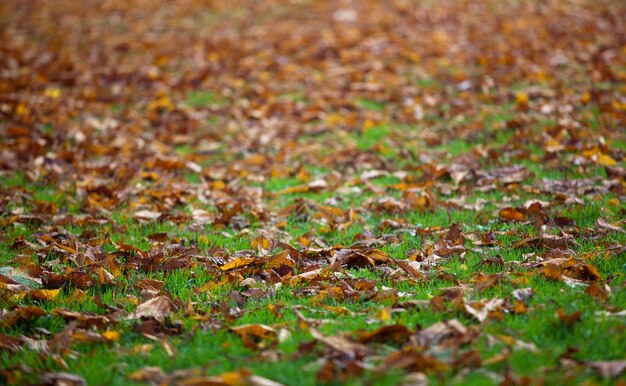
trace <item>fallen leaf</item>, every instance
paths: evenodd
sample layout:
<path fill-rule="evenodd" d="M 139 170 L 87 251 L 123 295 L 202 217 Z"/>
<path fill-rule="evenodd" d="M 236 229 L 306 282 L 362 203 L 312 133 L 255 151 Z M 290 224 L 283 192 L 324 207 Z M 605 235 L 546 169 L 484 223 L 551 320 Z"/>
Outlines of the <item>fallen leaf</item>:
<path fill-rule="evenodd" d="M 129 375 L 129 379 L 133 381 L 149 382 L 155 384 L 161 384 L 167 377 L 164 371 L 160 367 L 147 366 L 133 372 Z"/>
<path fill-rule="evenodd" d="M 102 336 L 107 340 L 113 342 L 117 341 L 121 339 L 121 334 L 117 331 L 109 330 L 102 332 Z"/>
<path fill-rule="evenodd" d="M 583 313 L 581 310 L 577 311 L 574 312 L 570 314 L 566 314 L 560 307 L 557 311 L 557 315 L 561 323 L 568 325 L 569 325 L 573 324 L 581 319 Z"/>
<path fill-rule="evenodd" d="M 525 221 L 526 219 L 526 215 L 521 211 L 511 207 L 506 207 L 500 211 L 500 217 L 505 220 L 510 221 Z"/>
<path fill-rule="evenodd" d="M 268 326 L 261 324 L 248 324 L 235 327 L 231 327 L 230 329 L 241 337 L 245 346 L 254 349 L 261 349 L 267 347 L 267 343 L 266 341 L 275 339 L 277 336 L 276 330 Z"/>
<path fill-rule="evenodd" d="M 464 310 L 470 315 L 476 318 L 478 321 L 483 322 L 489 317 L 493 315 L 500 316 L 503 303 L 505 302 L 502 299 L 495 298 L 484 301 L 478 301 L 469 303 L 465 302 L 464 306 Z"/>
<path fill-rule="evenodd" d="M 332 336 L 328 337 L 321 334 L 318 331 L 311 327 L 309 330 L 314 339 L 322 343 L 332 349 L 341 353 L 352 356 L 358 353 L 366 353 L 370 350 L 365 346 L 359 343 L 350 341 L 348 339 L 338 336 Z"/>
<path fill-rule="evenodd" d="M 359 336 L 359 342 L 365 344 L 373 342 L 384 343 L 392 342 L 399 344 L 405 343 L 409 338 L 411 334 L 410 330 L 405 325 L 399 324 L 383 326 L 373 331 L 364 333 Z"/>
<path fill-rule="evenodd" d="M 162 295 L 151 299 L 137 306 L 136 310 L 128 315 L 127 319 L 153 318 L 162 323 L 167 316 L 174 312 L 178 311 L 178 307 L 167 297 Z"/>
<path fill-rule="evenodd" d="M 606 379 L 615 378 L 619 376 L 626 371 L 626 360 L 613 360 L 609 361 L 585 361 L 585 365 L 597 372 L 600 376 Z"/>
<path fill-rule="evenodd" d="M 392 258 L 390 259 L 396 264 L 406 273 L 412 278 L 420 281 L 423 277 L 422 273 L 418 269 L 419 263 L 412 261 L 400 260 Z"/>
<path fill-rule="evenodd" d="M 514 297 L 513 298 L 519 301 L 523 301 L 528 299 L 535 295 L 535 291 L 531 288 L 520 288 L 515 290 L 513 290 L 510 294 Z"/>
<path fill-rule="evenodd" d="M 59 386 L 85 386 L 86 384 L 85 380 L 81 377 L 77 375 L 63 372 L 58 372 L 54 373 L 44 373 L 41 377 L 41 381 L 44 385 Z"/>
<path fill-rule="evenodd" d="M 595 223 L 596 226 L 600 228 L 605 230 L 623 233 L 626 232 L 621 228 L 618 226 L 612 224 L 602 218 L 598 218 Z"/>
<path fill-rule="evenodd" d="M 2 334 L 0 334 L 0 349 L 6 350 L 10 352 L 16 352 L 21 349 L 22 345 L 22 341 L 20 339 L 10 336 Z"/>
<path fill-rule="evenodd" d="M 468 333 L 468 329 L 460 322 L 456 319 L 452 319 L 452 320 L 437 322 L 426 328 L 418 331 L 415 336 L 415 341 L 417 345 L 427 347 L 436 345 L 447 339 L 455 339 L 460 341 L 461 339 L 465 338 Z"/>

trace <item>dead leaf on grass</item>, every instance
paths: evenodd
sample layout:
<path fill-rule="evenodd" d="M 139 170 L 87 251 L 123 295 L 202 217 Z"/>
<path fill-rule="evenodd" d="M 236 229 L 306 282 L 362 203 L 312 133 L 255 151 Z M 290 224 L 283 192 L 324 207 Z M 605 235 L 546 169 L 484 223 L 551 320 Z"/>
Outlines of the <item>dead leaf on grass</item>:
<path fill-rule="evenodd" d="M 245 346 L 252 349 L 260 349 L 267 348 L 269 341 L 273 340 L 277 338 L 277 331 L 271 327 L 261 324 L 248 324 L 230 328 L 233 332 L 240 336 Z"/>
<path fill-rule="evenodd" d="M 127 319 L 153 318 L 162 323 L 167 316 L 174 312 L 178 311 L 178 307 L 167 297 L 162 295 L 153 298 L 137 306 L 136 310 L 128 315 Z"/>

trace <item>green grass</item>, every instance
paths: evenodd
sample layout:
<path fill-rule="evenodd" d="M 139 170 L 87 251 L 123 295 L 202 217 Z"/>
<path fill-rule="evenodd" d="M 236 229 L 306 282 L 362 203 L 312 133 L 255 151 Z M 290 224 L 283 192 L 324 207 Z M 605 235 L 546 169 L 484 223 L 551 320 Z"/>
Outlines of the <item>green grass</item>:
<path fill-rule="evenodd" d="M 358 106 L 365 109 L 376 111 L 383 111 L 385 106 L 385 104 L 381 102 L 369 99 L 361 99 L 356 102 L 357 106 Z"/>
<path fill-rule="evenodd" d="M 299 384 L 315 384 L 314 355 L 296 356 L 298 343 L 310 339 L 309 333 L 296 329 L 296 320 L 291 308 L 300 304 L 308 308 L 307 317 L 329 319 L 319 330 L 326 335 L 372 329 L 388 323 L 402 323 L 411 328 L 430 325 L 442 319 L 457 318 L 467 326 L 476 323 L 469 315 L 453 310 L 438 312 L 424 309 L 394 313 L 391 322 L 371 322 L 380 308 L 393 306 L 390 301 L 379 303 L 363 300 L 326 300 L 321 304 L 312 304 L 309 299 L 295 296 L 291 288 L 284 286 L 268 299 L 247 302 L 243 316 L 229 326 L 256 323 L 289 328 L 292 336 L 276 346 L 285 358 L 292 356 L 297 359 L 275 363 L 254 359 L 258 354 L 242 346 L 241 339 L 227 330 L 205 331 L 201 323 L 185 319 L 180 314 L 173 319 L 183 322 L 186 333 L 166 338 L 178 352 L 173 359 L 169 357 L 160 344 L 131 331 L 133 322 L 120 321 L 111 327 L 124 333 L 121 341 L 110 344 L 80 344 L 72 347 L 82 355 L 66 361 L 73 371 L 84 376 L 88 383 L 128 384 L 128 379 L 124 375 L 147 365 L 162 367 L 166 371 L 191 367 L 206 368 L 208 374 L 217 374 L 246 366 L 256 374 L 287 383 L 300 378 Z M 493 335 L 505 334 L 535 344 L 541 353 L 530 355 L 522 350 L 513 352 L 509 362 L 519 375 L 532 375 L 539 365 L 557 366 L 556 358 L 572 346 L 580 348 L 575 357 L 587 360 L 617 359 L 623 355 L 623 347 L 619 342 L 626 338 L 619 319 L 595 318 L 593 313 L 604 308 L 580 288 L 570 288 L 561 282 L 549 282 L 539 276 L 531 275 L 529 285 L 537 293 L 526 305 L 534 310 L 526 315 L 507 315 L 502 322 L 493 321 L 484 326 L 484 332 Z M 220 278 L 200 267 L 192 270 L 150 273 L 130 272 L 114 287 L 97 288 L 90 292 L 101 297 L 103 303 L 133 311 L 132 303 L 124 301 L 123 295 L 141 296 L 132 284 L 141 278 L 148 277 L 165 281 L 165 291 L 176 299 L 191 299 L 203 305 L 198 308 L 210 312 L 210 303 L 219 302 L 224 295 L 239 287 L 228 285 L 210 294 L 198 294 L 193 289 Z M 112 219 L 126 228 L 123 233 L 111 233 L 111 240 L 133 245 L 144 250 L 150 250 L 151 244 L 145 236 L 158 232 L 167 232 L 170 236 L 190 241 L 196 237 L 195 233 L 156 223 L 140 224 L 124 216 Z M 432 278 L 423 283 L 395 282 L 374 270 L 351 270 L 353 276 L 376 280 L 378 287 L 393 287 L 408 294 L 407 299 L 428 299 L 453 283 Z M 409 222 L 419 227 L 447 226 L 455 222 L 462 223 L 464 231 L 471 232 L 477 228 L 476 215 L 473 211 L 440 208 L 432 212 L 409 212 L 406 217 Z M 618 208 L 605 205 L 611 197 L 596 201 L 588 201 L 588 205 L 567 208 L 563 215 L 572 217 L 580 227 L 590 227 L 597 217 L 618 218 Z M 499 273 L 500 267 L 481 268 L 478 263 L 487 256 L 481 253 L 469 253 L 464 259 L 450 258 L 442 263 L 440 269 L 453 275 L 461 282 L 468 282 L 479 269 L 489 273 Z M 356 241 L 355 236 L 363 231 L 363 227 L 374 229 L 381 219 L 394 216 L 366 216 L 363 224 L 355 224 L 344 232 L 326 235 L 328 245 L 349 245 Z M 28 350 L 17 355 L 1 352 L 0 359 L 8 368 L 22 362 L 35 370 L 54 369 L 57 365 Z M 208 228 L 201 249 L 212 247 L 225 248 L 233 252 L 250 248 L 247 237 L 228 238 Z M 43 327 L 53 333 L 61 331 L 66 324 L 61 318 L 47 315 L 26 325 L 14 326 L 1 332 L 11 335 L 31 332 Z M 383 249 L 396 258 L 406 258 L 409 251 L 437 239 L 430 236 L 418 237 L 404 234 L 398 243 L 386 245 Z M 62 307 L 97 313 L 104 311 L 93 302 L 69 303 L 61 300 L 71 292 L 65 289 L 58 300 L 48 302 L 26 301 L 22 304 L 38 305 L 48 311 Z M 623 256 L 608 260 L 597 256 L 594 261 L 603 276 L 622 271 L 624 265 Z M 507 297 L 516 286 L 503 282 L 481 294 L 471 293 L 470 298 Z M 584 310 L 581 320 L 572 326 L 564 326 L 554 314 L 559 307 L 567 313 Z M 608 298 L 607 307 L 626 307 L 626 290 L 614 284 L 615 292 Z M 479 350 L 485 358 L 498 352 L 504 345 L 489 346 L 483 337 L 467 347 Z M 360 380 L 369 379 L 379 384 L 396 384 L 399 373 L 376 375 L 372 373 Z M 521 261 L 523 250 L 501 250 L 492 252 L 501 255 L 504 261 Z M 354 314 L 350 319 L 324 309 L 323 305 L 348 308 Z M 154 348 L 144 356 L 129 354 L 133 347 L 141 344 L 153 344 Z M 270 191 L 292 186 L 295 182 L 271 180 L 266 184 Z M 598 250 L 598 240 L 580 244 L 580 253 Z M 295 238 L 312 224 L 306 222 L 291 228 L 291 236 Z M 625 243 L 626 239 L 622 234 L 611 234 L 602 242 Z M 7 235 L 15 237 L 21 234 L 34 241 L 27 228 L 17 228 Z M 493 230 L 506 230 L 511 225 L 497 220 L 487 226 Z M 498 203 L 505 195 L 497 193 L 477 196 Z M 480 383 L 487 381 L 478 371 L 464 381 Z M 41 199 L 55 199 L 45 189 L 34 194 Z M 393 185 L 397 180 L 385 178 L 376 181 L 380 186 Z M 10 253 L 10 238 L 5 238 L 1 248 Z M 277 315 L 267 309 L 269 305 L 281 307 L 281 312 Z M 497 372 L 502 370 L 502 363 L 488 368 Z M 68 228 L 74 234 L 80 234 L 84 228 Z M 16 178 L 4 183 L 9 186 L 20 181 Z M 581 380 L 592 375 L 583 373 Z M 512 239 L 503 236 L 504 243 Z M 10 307 L 12 303 L 4 303 L 3 307 Z M 610 331 L 612 339 L 605 339 Z"/>
<path fill-rule="evenodd" d="M 200 91 L 194 91 L 188 94 L 186 103 L 191 107 L 199 108 L 202 107 L 206 107 L 212 105 L 220 106 L 225 104 L 225 99 L 213 92 L 206 90 Z"/>

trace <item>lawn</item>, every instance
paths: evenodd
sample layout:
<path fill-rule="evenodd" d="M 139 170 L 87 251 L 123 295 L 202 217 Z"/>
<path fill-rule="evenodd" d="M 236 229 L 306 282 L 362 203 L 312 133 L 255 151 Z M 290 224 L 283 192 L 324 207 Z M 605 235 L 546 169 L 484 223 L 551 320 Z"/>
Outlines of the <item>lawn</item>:
<path fill-rule="evenodd" d="M 0 11 L 0 383 L 62 385 L 170 384 L 175 385 L 433 385 L 626 384 L 626 22 L 626 4 L 609 1 L 358 1 L 77 1 L 2 2 Z"/>

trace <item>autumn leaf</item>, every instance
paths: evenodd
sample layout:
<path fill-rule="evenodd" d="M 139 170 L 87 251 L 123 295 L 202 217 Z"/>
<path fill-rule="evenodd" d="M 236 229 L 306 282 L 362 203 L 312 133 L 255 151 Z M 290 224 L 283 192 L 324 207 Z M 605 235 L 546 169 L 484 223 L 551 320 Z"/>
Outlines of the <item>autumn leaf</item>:
<path fill-rule="evenodd" d="M 29 297 L 36 300 L 45 301 L 49 301 L 53 300 L 57 298 L 61 290 L 59 289 L 53 289 L 49 290 L 47 289 L 43 289 L 41 290 L 33 290 L 28 292 L 28 297 Z"/>
<path fill-rule="evenodd" d="M 600 376 L 606 379 L 615 378 L 620 376 L 626 369 L 626 360 L 613 360 L 611 361 L 589 361 L 585 362 L 585 365 L 597 372 Z"/>
<path fill-rule="evenodd" d="M 380 342 L 381 343 L 392 342 L 401 344 L 406 342 L 409 338 L 411 334 L 409 330 L 406 326 L 399 324 L 394 325 L 390 325 L 381 327 L 373 331 L 362 334 L 359 338 L 360 343 Z"/>
<path fill-rule="evenodd" d="M 565 277 L 578 280 L 589 281 L 596 281 L 602 279 L 596 267 L 588 263 L 578 259 L 572 258 L 554 258 L 538 264 L 541 266 L 541 273 L 548 278 L 555 280 L 561 280 Z"/>
<path fill-rule="evenodd" d="M 11 267 L 0 267 L 0 286 L 6 287 L 7 284 L 12 285 L 20 285 L 26 288 L 30 288 L 37 289 L 41 287 L 41 279 L 36 278 L 31 276 L 27 273 L 22 271 L 22 270 Z"/>
<path fill-rule="evenodd" d="M 21 321 L 25 321 L 38 318 L 43 316 L 47 314 L 45 310 L 39 307 L 35 306 L 20 306 L 15 309 L 11 310 L 3 310 L 0 313 L 0 324 L 6 327 L 10 327 L 17 323 Z"/>
<path fill-rule="evenodd" d="M 244 345 L 249 348 L 256 349 L 267 347 L 265 342 L 277 338 L 277 331 L 268 326 L 260 324 L 250 324 L 235 327 L 231 327 L 231 330 L 242 338 Z"/>
<path fill-rule="evenodd" d="M 571 383 L 618 382 L 624 375 L 622 340 L 626 221 L 626 106 L 625 3 L 620 1 L 528 2 L 494 0 L 429 2 L 407 1 L 129 1 L 111 0 L 101 3 L 0 1 L 0 351 L 0 384 L 59 384 L 139 383 L 169 385 L 381 384 L 475 383 L 544 384 L 559 378 Z M 581 336 L 591 338 L 601 353 L 579 346 Z"/>
<path fill-rule="evenodd" d="M 56 373 L 44 373 L 41 377 L 41 381 L 45 384 L 59 385 L 76 386 L 85 386 L 86 384 L 85 380 L 81 377 L 77 375 L 63 372 L 58 372 Z"/>
<path fill-rule="evenodd" d="M 220 267 L 221 270 L 226 271 L 242 267 L 244 267 L 256 261 L 256 258 L 252 257 L 247 257 L 245 258 L 237 258 L 225 264 Z"/>
<path fill-rule="evenodd" d="M 111 330 L 107 330 L 102 333 L 102 336 L 108 341 L 113 342 L 117 341 L 121 339 L 121 334 L 117 331 Z"/>
<path fill-rule="evenodd" d="M 503 319 L 504 315 L 502 311 L 503 301 L 502 299 L 493 298 L 485 301 L 465 302 L 464 307 L 465 312 L 470 315 L 477 319 L 478 321 L 483 322 L 488 318 L 492 318 Z"/>
<path fill-rule="evenodd" d="M 526 215 L 521 211 L 514 208 L 509 207 L 502 209 L 500 212 L 500 217 L 505 220 L 512 221 L 525 221 L 526 219 Z"/>
<path fill-rule="evenodd" d="M 129 319 L 153 318 L 161 322 L 172 313 L 177 311 L 178 307 L 167 297 L 162 295 L 153 298 L 145 302 L 138 305 L 134 312 L 130 313 L 127 317 Z"/>
<path fill-rule="evenodd" d="M 314 339 L 331 349 L 347 355 L 354 355 L 357 353 L 364 353 L 370 351 L 367 347 L 359 343 L 351 341 L 343 337 L 337 336 L 325 336 L 320 333 L 314 328 L 309 328 L 309 332 L 310 332 Z"/>

